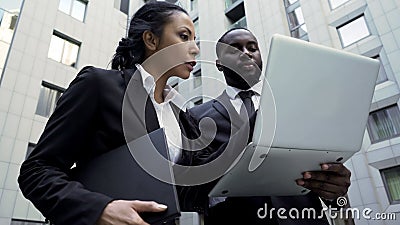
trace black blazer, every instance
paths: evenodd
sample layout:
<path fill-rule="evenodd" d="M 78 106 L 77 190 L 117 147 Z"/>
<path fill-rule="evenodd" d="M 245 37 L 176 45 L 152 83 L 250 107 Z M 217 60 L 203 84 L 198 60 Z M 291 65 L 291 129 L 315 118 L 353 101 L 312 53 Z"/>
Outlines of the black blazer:
<path fill-rule="evenodd" d="M 198 158 L 191 161 L 202 164 L 214 159 L 224 151 L 226 143 L 231 136 L 232 132 L 236 132 L 242 127 L 245 122 L 239 115 L 231 103 L 230 99 L 225 91 L 215 99 L 198 106 L 192 108 L 188 111 L 197 123 L 203 118 L 208 117 L 212 118 L 215 122 L 217 126 L 217 133 L 212 143 L 209 145 L 212 147 L 192 156 Z M 225 204 L 235 204 L 241 207 L 241 209 L 249 208 L 250 217 L 255 217 L 258 208 L 263 206 L 264 203 L 268 203 L 268 207 L 283 208 L 289 210 L 292 208 L 296 208 L 300 210 L 304 208 L 314 208 L 320 214 L 322 206 L 317 195 L 313 193 L 310 193 L 304 196 L 276 197 L 270 197 L 266 196 L 260 197 L 236 198 L 228 198 Z M 208 209 L 208 199 L 207 195 L 215 184 L 215 182 L 200 186 L 197 189 L 187 190 L 192 193 L 187 195 L 198 195 L 197 199 L 192 200 L 193 204 L 198 204 L 202 207 L 205 207 L 206 213 Z M 299 220 L 293 221 L 289 219 L 285 220 L 279 220 L 279 224 L 328 224 L 327 219 L 305 220 Z M 199 206 L 193 205 L 191 203 L 190 207 L 199 208 Z M 250 132 L 253 133 L 253 126 L 250 126 Z M 228 219 L 229 215 L 220 215 L 224 217 Z M 251 218 L 244 218 L 248 223 Z M 229 213 L 234 214 L 234 209 Z M 245 138 L 241 141 L 246 142 Z M 237 222 L 239 218 L 235 217 Z"/>
<path fill-rule="evenodd" d="M 130 69 L 123 72 L 115 70 L 107 70 L 91 67 L 85 67 L 78 74 L 64 94 L 58 100 L 56 109 L 49 119 L 44 131 L 34 150 L 26 161 L 22 164 L 18 181 L 23 194 L 28 199 L 42 212 L 44 216 L 56 224 L 82 224 L 93 225 L 98 219 L 106 205 L 113 199 L 102 194 L 88 191 L 78 182 L 71 180 L 69 175 L 70 169 L 74 164 L 78 167 L 94 157 L 125 144 L 127 140 L 132 140 L 154 130 L 159 128 L 157 116 L 152 103 L 143 87 L 142 79 L 139 73 L 134 73 L 136 69 Z M 182 132 L 195 130 L 187 127 L 192 123 L 186 120 L 185 113 L 175 110 L 180 118 L 179 122 Z M 124 115 L 124 128 L 129 130 L 127 136 L 124 136 L 122 119 Z M 122 112 L 122 104 L 132 104 L 127 109 Z M 129 83 L 130 88 L 127 98 L 123 99 Z M 139 106 L 142 102 L 145 106 L 145 110 Z M 129 101 L 134 96 L 137 102 Z M 141 100 L 138 104 L 137 99 Z"/>

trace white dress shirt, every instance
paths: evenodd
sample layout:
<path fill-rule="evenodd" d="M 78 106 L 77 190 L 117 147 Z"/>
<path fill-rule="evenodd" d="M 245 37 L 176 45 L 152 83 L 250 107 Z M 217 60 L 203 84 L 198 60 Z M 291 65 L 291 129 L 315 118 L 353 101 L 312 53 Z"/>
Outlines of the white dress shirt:
<path fill-rule="evenodd" d="M 244 91 L 241 89 L 239 89 L 235 87 L 229 86 L 227 86 L 226 91 L 227 95 L 228 95 L 233 106 L 238 113 L 239 115 L 242 106 L 244 107 L 243 101 L 242 100 L 239 95 L 238 95 L 240 91 Z M 249 89 L 247 90 L 251 90 L 254 91 L 255 94 L 252 96 L 252 100 L 254 105 L 254 109 L 257 110 L 258 110 L 260 103 L 260 97 L 262 89 L 263 83 L 260 79 L 260 81 L 254 85 Z"/>
<path fill-rule="evenodd" d="M 187 111 L 183 108 L 184 102 L 184 98 L 174 89 L 170 86 L 166 85 L 163 91 L 164 102 L 158 104 L 155 100 L 154 95 L 155 84 L 154 77 L 150 74 L 140 65 L 136 63 L 136 66 L 140 73 L 142 78 L 144 88 L 149 95 L 155 109 L 157 116 L 160 128 L 164 128 L 169 150 L 170 160 L 176 163 L 181 153 L 182 145 L 181 129 L 171 107 L 170 102 L 174 103 L 177 106 L 182 110 Z"/>
<path fill-rule="evenodd" d="M 241 107 L 245 107 L 242 100 L 239 95 L 238 95 L 240 91 L 244 91 L 241 89 L 239 89 L 235 87 L 229 86 L 227 86 L 226 91 L 227 94 L 233 106 L 239 115 L 240 113 Z M 254 106 L 254 110 L 258 110 L 260 103 L 260 97 L 262 89 L 263 83 L 260 79 L 260 81 L 254 85 L 249 89 L 247 90 L 251 90 L 255 93 L 252 97 L 252 99 Z M 217 204 L 226 200 L 226 197 L 211 197 L 209 200 L 209 207 L 213 207 Z"/>

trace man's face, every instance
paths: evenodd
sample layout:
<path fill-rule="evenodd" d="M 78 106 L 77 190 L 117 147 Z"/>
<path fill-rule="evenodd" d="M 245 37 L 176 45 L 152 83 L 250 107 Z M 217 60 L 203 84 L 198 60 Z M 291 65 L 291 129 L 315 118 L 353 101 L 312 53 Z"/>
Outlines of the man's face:
<path fill-rule="evenodd" d="M 252 33 L 244 29 L 238 29 L 230 32 L 224 37 L 223 42 L 226 44 L 219 44 L 217 48 L 218 53 L 217 68 L 224 73 L 226 83 L 231 86 L 244 90 L 249 88 L 258 82 L 261 74 L 262 65 L 262 61 L 257 40 Z"/>

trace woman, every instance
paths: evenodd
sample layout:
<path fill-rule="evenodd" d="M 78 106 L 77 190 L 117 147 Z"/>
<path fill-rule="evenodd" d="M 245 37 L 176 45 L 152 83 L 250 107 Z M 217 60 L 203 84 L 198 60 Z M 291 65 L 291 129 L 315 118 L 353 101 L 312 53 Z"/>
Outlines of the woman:
<path fill-rule="evenodd" d="M 195 63 L 194 59 L 199 50 L 194 43 L 194 26 L 188 14 L 180 7 L 172 4 L 160 2 L 146 4 L 136 12 L 130 24 L 128 37 L 121 39 L 112 63 L 113 70 L 107 70 L 91 67 L 86 67 L 82 69 L 58 102 L 54 113 L 50 118 L 42 135 L 30 157 L 22 164 L 18 180 L 22 191 L 25 197 L 33 202 L 36 207 L 49 219 L 56 224 L 147 224 L 139 217 L 138 212 L 159 212 L 165 210 L 166 206 L 151 202 L 114 200 L 102 194 L 88 191 L 78 182 L 71 180 L 69 173 L 70 169 L 74 164 L 78 167 L 97 156 L 125 144 L 126 140 L 122 126 L 122 106 L 125 93 L 129 91 L 132 96 L 144 89 L 150 97 L 146 106 L 146 119 L 144 128 L 138 127 L 139 133 L 149 132 L 161 126 L 165 126 L 167 137 L 175 135 L 169 135 L 170 127 L 166 126 L 160 117 L 161 111 L 166 114 L 172 112 L 170 104 L 163 104 L 166 96 L 165 88 L 168 77 L 175 76 L 187 79 Z M 158 67 L 151 58 L 159 59 L 156 53 L 163 53 L 163 49 L 176 44 L 185 44 L 174 50 L 183 61 L 176 63 L 171 69 L 165 70 L 170 64 Z M 127 90 L 130 79 L 140 80 L 142 85 L 138 90 Z M 184 128 L 181 121 L 174 121 L 178 129 Z"/>

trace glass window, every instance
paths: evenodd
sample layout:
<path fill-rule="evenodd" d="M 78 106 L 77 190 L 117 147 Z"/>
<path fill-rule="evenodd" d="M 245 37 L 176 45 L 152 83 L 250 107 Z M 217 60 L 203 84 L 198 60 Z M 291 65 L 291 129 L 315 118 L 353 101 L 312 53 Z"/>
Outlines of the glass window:
<path fill-rule="evenodd" d="M 195 30 L 196 40 L 200 40 L 200 34 L 199 21 L 197 17 L 193 22 Z"/>
<path fill-rule="evenodd" d="M 394 105 L 389 107 L 381 109 L 377 111 L 370 113 L 367 126 L 368 132 L 372 143 L 376 143 L 385 140 L 398 136 L 400 136 L 400 113 L 399 109 L 397 105 Z"/>
<path fill-rule="evenodd" d="M 17 22 L 18 17 L 19 16 L 15 15 L 11 17 L 11 22 L 9 28 L 10 30 L 14 30 L 15 27 Z"/>
<path fill-rule="evenodd" d="M 382 170 L 381 172 L 384 182 L 387 193 L 391 204 L 399 204 L 400 202 L 400 166 L 399 166 L 391 168 Z"/>
<path fill-rule="evenodd" d="M 60 0 L 59 6 L 59 10 L 83 22 L 84 21 L 87 3 L 86 1 L 80 0 Z"/>
<path fill-rule="evenodd" d="M 237 21 L 232 24 L 230 28 L 234 28 L 239 27 L 237 28 L 242 27 L 247 28 L 247 23 L 246 16 L 245 16 L 241 18 Z"/>
<path fill-rule="evenodd" d="M 297 38 L 301 39 L 308 40 L 307 32 L 307 28 L 305 24 L 303 24 L 303 25 L 291 31 L 291 36 Z"/>
<path fill-rule="evenodd" d="M 179 84 L 178 86 L 179 82 L 178 79 L 175 83 L 171 84 L 171 87 L 175 89 L 177 91 L 179 91 Z"/>
<path fill-rule="evenodd" d="M 44 225 L 48 224 L 46 222 L 38 221 L 20 220 L 22 219 L 12 219 L 10 225 Z"/>
<path fill-rule="evenodd" d="M 55 60 L 56 61 L 61 62 L 63 50 L 64 43 L 64 39 L 61 38 L 55 35 L 53 35 L 51 39 L 48 55 L 48 57 Z"/>
<path fill-rule="evenodd" d="M 36 144 L 30 143 L 28 143 L 27 151 L 26 154 L 26 158 L 30 157 L 29 156 L 32 152 L 36 146 Z"/>
<path fill-rule="evenodd" d="M 346 2 L 350 1 L 348 0 L 329 0 L 329 2 L 332 10 L 333 9 L 334 9 L 343 4 Z"/>
<path fill-rule="evenodd" d="M 75 67 L 76 65 L 79 50 L 80 46 L 80 43 L 76 43 L 76 42 L 63 37 L 61 37 L 57 34 L 53 34 L 50 45 L 48 55 L 48 57 L 54 60 L 70 66 Z"/>
<path fill-rule="evenodd" d="M 297 2 L 299 0 L 284 0 L 285 6 L 287 7 Z"/>
<path fill-rule="evenodd" d="M 129 11 L 129 0 L 121 0 L 120 9 L 120 11 L 127 15 L 128 15 Z"/>
<path fill-rule="evenodd" d="M 299 0 L 291 0 L 293 1 L 288 0 L 284 0 L 287 15 L 288 23 L 290 31 L 291 36 L 300 39 L 308 41 L 308 34 L 307 29 L 302 11 Z"/>
<path fill-rule="evenodd" d="M 3 18 L 4 14 L 4 10 L 0 8 L 0 25 L 1 25 Z"/>
<path fill-rule="evenodd" d="M 69 14 L 71 10 L 72 2 L 72 0 L 60 0 L 59 6 L 59 10 L 67 14 Z"/>
<path fill-rule="evenodd" d="M 202 82 L 201 74 L 201 70 L 199 70 L 193 73 L 194 80 L 193 82 L 194 88 L 196 88 L 200 86 L 201 86 Z"/>
<path fill-rule="evenodd" d="M 380 66 L 378 75 L 376 83 L 377 84 L 381 83 L 387 80 L 388 80 L 386 73 L 379 55 L 378 55 L 374 57 L 371 57 L 380 61 Z"/>
<path fill-rule="evenodd" d="M 194 105 L 199 105 L 203 103 L 203 99 L 201 97 L 200 99 L 194 100 L 193 104 L 194 102 Z"/>
<path fill-rule="evenodd" d="M 64 64 L 69 65 L 73 67 L 75 66 L 78 53 L 79 49 L 79 46 L 73 43 L 66 40 L 64 44 L 64 51 L 63 53 L 61 62 Z"/>
<path fill-rule="evenodd" d="M 228 8 L 238 1 L 240 0 L 225 0 L 226 9 L 227 8 Z"/>
<path fill-rule="evenodd" d="M 72 9 L 71 13 L 71 16 L 81 21 L 84 21 L 84 19 L 86 8 L 86 3 L 79 1 L 75 1 L 74 0 Z"/>
<path fill-rule="evenodd" d="M 198 47 L 200 49 L 200 39 L 201 41 L 200 34 L 199 21 L 197 17 L 195 20 L 194 18 L 193 24 L 194 22 L 195 32 L 196 38 L 195 40 Z M 197 61 L 198 60 L 200 59 L 200 50 L 199 52 L 195 57 Z"/>
<path fill-rule="evenodd" d="M 300 25 L 305 23 L 301 8 L 300 6 L 293 11 L 288 13 L 289 21 L 290 28 L 294 28 Z"/>
<path fill-rule="evenodd" d="M 15 28 L 17 25 L 18 18 L 19 16 L 22 3 L 23 0 L 0 0 L 0 86 L 3 76 L 3 71 L 4 65 L 10 48 L 10 44 L 12 39 L 14 35 Z"/>
<path fill-rule="evenodd" d="M 190 11 L 197 11 L 198 5 L 198 0 L 190 0 Z"/>
<path fill-rule="evenodd" d="M 348 23 L 337 28 L 340 37 L 342 42 L 343 47 L 346 47 L 370 35 L 370 33 L 366 23 L 364 15 L 353 20 Z"/>
<path fill-rule="evenodd" d="M 54 110 L 56 106 L 56 104 L 58 100 L 61 96 L 64 91 L 64 89 L 48 83 L 47 82 L 43 82 L 41 87 L 39 99 L 38 104 L 36 110 L 36 114 L 45 117 L 49 117 Z"/>

